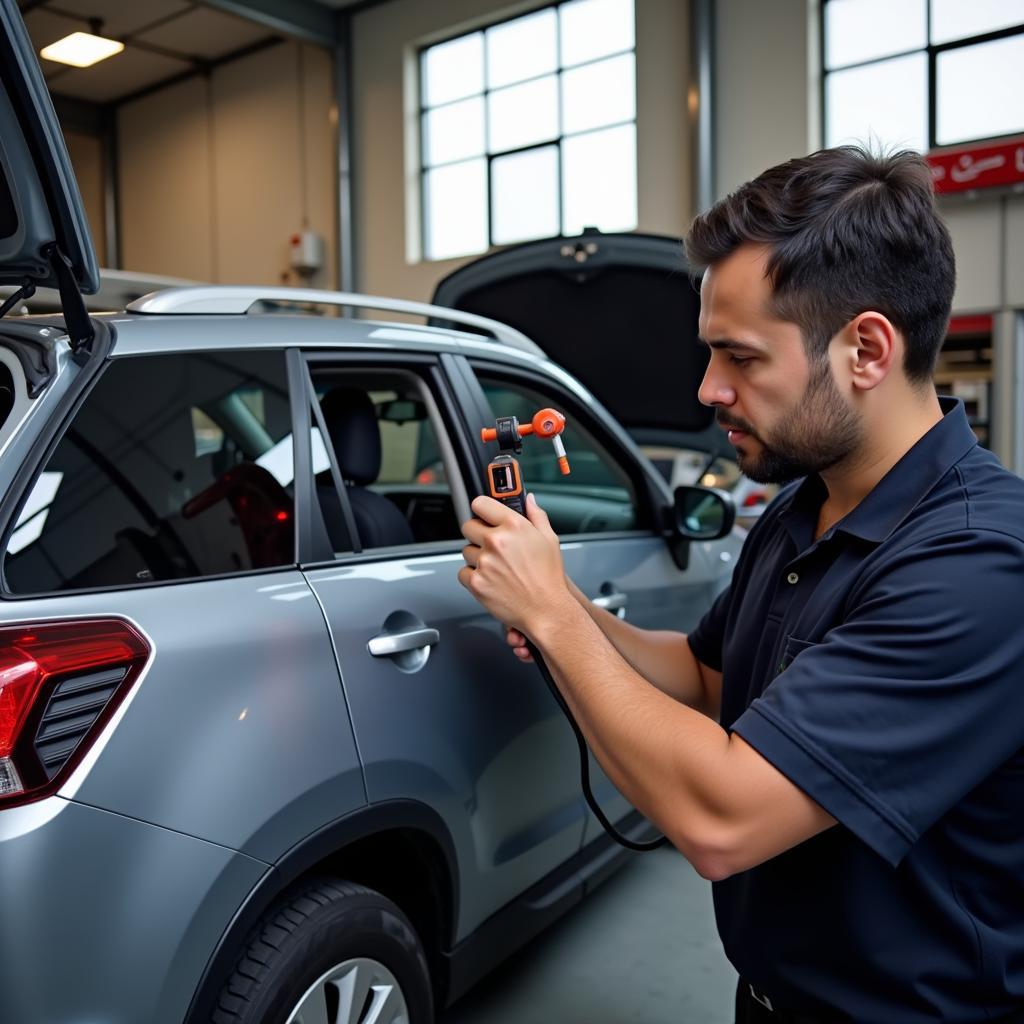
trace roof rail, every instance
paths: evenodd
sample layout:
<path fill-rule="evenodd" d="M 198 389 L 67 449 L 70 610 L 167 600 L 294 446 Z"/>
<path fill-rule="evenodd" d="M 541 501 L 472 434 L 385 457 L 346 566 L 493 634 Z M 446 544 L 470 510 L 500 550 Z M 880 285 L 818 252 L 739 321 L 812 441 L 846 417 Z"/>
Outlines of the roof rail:
<path fill-rule="evenodd" d="M 261 301 L 315 304 L 339 307 L 353 307 L 424 316 L 483 330 L 501 343 L 537 356 L 545 356 L 543 350 L 521 332 L 498 321 L 471 313 L 414 301 L 324 290 L 279 287 L 221 286 L 195 286 L 170 288 L 143 296 L 126 306 L 128 312 L 148 314 L 244 314 Z"/>

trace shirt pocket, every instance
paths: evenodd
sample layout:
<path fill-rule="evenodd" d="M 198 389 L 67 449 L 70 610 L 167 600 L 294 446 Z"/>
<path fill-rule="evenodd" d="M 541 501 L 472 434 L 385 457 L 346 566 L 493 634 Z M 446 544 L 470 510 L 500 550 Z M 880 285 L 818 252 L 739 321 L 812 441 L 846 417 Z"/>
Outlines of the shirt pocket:
<path fill-rule="evenodd" d="M 779 660 L 776 666 L 776 675 L 780 674 L 786 670 L 799 653 L 808 649 L 817 646 L 819 642 L 803 640 L 791 635 L 784 642 Z"/>

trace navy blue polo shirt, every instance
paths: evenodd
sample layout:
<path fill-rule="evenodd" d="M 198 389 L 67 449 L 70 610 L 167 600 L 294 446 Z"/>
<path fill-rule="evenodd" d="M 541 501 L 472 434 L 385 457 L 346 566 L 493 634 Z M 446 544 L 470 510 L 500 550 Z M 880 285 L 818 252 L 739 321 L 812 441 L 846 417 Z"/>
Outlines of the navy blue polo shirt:
<path fill-rule="evenodd" d="M 814 532 L 826 488 L 816 474 L 785 488 L 765 512 L 746 540 L 732 582 L 688 639 L 697 659 L 723 673 L 722 726 L 740 735 L 840 823 L 763 864 L 714 885 L 717 922 L 727 954 L 737 970 L 782 1009 L 830 1020 L 885 1024 L 986 1021 L 1024 1006 L 1024 483 L 977 444 L 961 403 L 943 399 L 944 416 L 847 516 L 815 541 Z"/>

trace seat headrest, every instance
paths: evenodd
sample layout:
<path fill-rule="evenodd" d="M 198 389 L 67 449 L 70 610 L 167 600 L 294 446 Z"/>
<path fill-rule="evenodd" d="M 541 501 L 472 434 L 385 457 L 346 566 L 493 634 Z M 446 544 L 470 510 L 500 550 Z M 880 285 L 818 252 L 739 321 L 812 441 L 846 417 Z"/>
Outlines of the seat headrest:
<path fill-rule="evenodd" d="M 373 404 L 367 392 L 358 388 L 340 385 L 331 389 L 323 396 L 320 405 L 343 479 L 361 487 L 375 480 L 379 474 L 381 462 L 381 444 L 378 424 Z"/>

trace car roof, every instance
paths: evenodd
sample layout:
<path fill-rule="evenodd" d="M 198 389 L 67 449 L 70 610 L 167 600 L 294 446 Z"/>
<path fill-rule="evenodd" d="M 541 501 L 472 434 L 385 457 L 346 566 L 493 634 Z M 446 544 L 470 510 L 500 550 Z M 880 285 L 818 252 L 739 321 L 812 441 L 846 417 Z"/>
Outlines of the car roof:
<path fill-rule="evenodd" d="M 540 366 L 550 362 L 543 354 L 524 351 L 474 333 L 395 321 L 319 316 L 297 312 L 260 315 L 244 314 L 179 315 L 99 314 L 95 318 L 114 326 L 116 335 L 112 356 L 165 353 L 232 348 L 245 349 L 269 347 L 349 348 L 478 354 L 523 365 Z"/>

